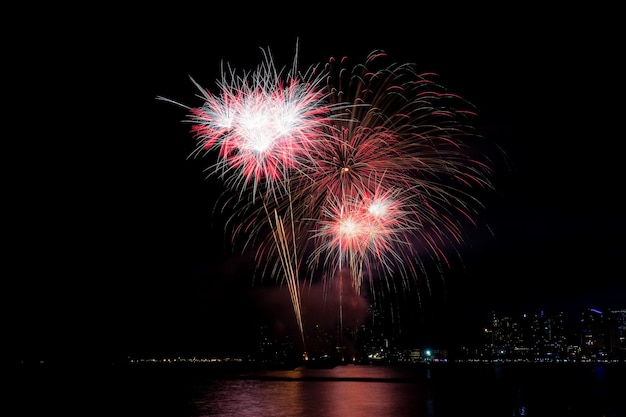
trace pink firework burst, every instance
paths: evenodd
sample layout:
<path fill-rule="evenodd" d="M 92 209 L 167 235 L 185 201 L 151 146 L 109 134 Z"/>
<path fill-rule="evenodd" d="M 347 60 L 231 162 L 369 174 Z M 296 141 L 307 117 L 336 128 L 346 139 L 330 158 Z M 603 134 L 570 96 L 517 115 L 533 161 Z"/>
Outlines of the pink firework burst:
<path fill-rule="evenodd" d="M 348 69 L 345 58 L 340 63 L 331 59 L 327 67 L 329 99 L 336 107 L 331 107 L 331 112 L 341 112 L 342 117 L 331 118 L 331 127 L 311 151 L 312 163 L 302 169 L 306 174 L 296 181 L 301 212 L 298 217 L 311 220 L 302 226 L 310 228 L 312 247 L 308 263 L 312 270 L 322 267 L 327 271 L 337 271 L 347 266 L 351 269 L 355 288 L 361 285 L 363 274 L 391 277 L 400 274 L 407 283 L 410 276 L 416 276 L 424 256 L 447 264 L 450 247 L 462 243 L 465 222 L 473 222 L 477 210 L 483 206 L 472 194 L 474 188 L 492 188 L 490 167 L 477 156 L 473 140 L 480 138 L 469 122 L 476 114 L 470 104 L 433 81 L 434 74 L 418 74 L 411 64 L 380 65 L 387 55 L 375 50 L 364 63 Z M 396 215 L 375 218 L 365 210 L 372 202 L 395 201 L 394 205 L 385 207 Z M 381 195 L 381 190 L 392 190 L 393 198 L 374 200 Z"/>
<path fill-rule="evenodd" d="M 317 265 L 312 262 L 321 262 L 325 268 L 340 271 L 346 268 L 350 270 L 354 290 L 359 294 L 363 278 L 367 276 L 370 280 L 377 276 L 389 277 L 398 271 L 398 266 L 407 266 L 414 253 L 410 237 L 419 230 L 420 226 L 409 206 L 411 194 L 399 189 L 392 190 L 384 189 L 381 181 L 375 181 L 367 185 L 367 191 L 359 196 L 351 197 L 343 197 L 336 195 L 329 198 L 321 210 L 320 218 L 316 223 L 312 237 L 315 244 L 310 260 L 314 270 Z"/>
<path fill-rule="evenodd" d="M 201 154 L 218 150 L 218 161 L 208 169 L 226 179 L 228 188 L 242 191 L 251 188 L 253 199 L 260 193 L 282 195 L 291 171 L 310 161 L 310 150 L 323 135 L 330 113 L 327 96 L 323 88 L 324 75 L 311 66 L 303 75 L 294 69 L 287 73 L 277 70 L 269 52 L 265 52 L 265 61 L 253 72 L 239 75 L 233 70 L 222 72 L 222 80 L 218 84 L 221 93 L 215 95 L 206 89 L 201 89 L 204 101 L 201 107 L 191 108 L 189 120 L 192 124 L 192 134 L 198 141 L 196 152 Z M 259 190 L 261 184 L 265 184 L 265 189 Z"/>

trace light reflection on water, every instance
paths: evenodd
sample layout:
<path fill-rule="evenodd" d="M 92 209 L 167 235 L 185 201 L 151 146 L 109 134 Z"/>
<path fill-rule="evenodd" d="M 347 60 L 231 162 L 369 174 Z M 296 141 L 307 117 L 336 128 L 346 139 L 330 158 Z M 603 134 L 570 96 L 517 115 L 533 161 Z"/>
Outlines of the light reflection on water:
<path fill-rule="evenodd" d="M 391 366 L 347 365 L 328 369 L 262 370 L 246 368 L 214 368 L 178 366 L 138 366 L 106 368 L 89 368 L 72 374 L 62 367 L 42 367 L 24 368 L 8 380 L 11 391 L 5 409 L 10 410 L 8 415 L 48 416 L 53 414 L 68 415 L 70 410 L 79 409 L 78 415 L 97 415 L 148 417 L 206 417 L 210 416 L 235 417 L 300 417 L 339 416 L 364 417 L 368 416 L 455 417 L 467 416 L 494 417 L 516 416 L 515 411 L 524 407 L 529 417 L 626 417 L 626 365 L 560 364 L 556 365 L 542 364 L 447 364 L 439 366 L 397 367 Z"/>
<path fill-rule="evenodd" d="M 353 365 L 347 365 L 324 369 L 310 369 L 302 366 L 292 370 L 268 370 L 261 372 L 255 372 L 249 375 L 257 376 L 261 378 L 306 379 L 325 379 L 374 380 L 411 380 L 425 376 L 430 372 L 430 368 L 402 368 L 387 366 Z"/>
<path fill-rule="evenodd" d="M 406 379 L 410 377 L 386 367 L 348 366 L 329 369 L 302 369 L 265 372 L 256 379 L 228 380 L 206 386 L 195 403 L 197 413 L 194 417 L 215 416 L 233 417 L 252 416 L 300 417 L 317 416 L 350 416 L 354 417 L 371 416 L 396 416 L 435 417 L 431 395 L 427 383 Z"/>
<path fill-rule="evenodd" d="M 515 416 L 523 406 L 530 416 L 544 416 L 625 417 L 621 391 L 624 387 L 623 376 L 618 369 L 578 367 L 567 368 L 537 367 L 512 367 L 490 366 L 461 368 L 450 366 L 437 367 L 401 368 L 385 366 L 347 365 L 328 369 L 315 369 L 299 368 L 292 370 L 256 371 L 222 379 L 206 380 L 196 385 L 191 403 L 191 417 L 221 416 L 226 417 L 266 416 L 285 417 L 349 416 L 353 417 L 382 416 L 440 417 L 474 415 L 485 417 Z"/>

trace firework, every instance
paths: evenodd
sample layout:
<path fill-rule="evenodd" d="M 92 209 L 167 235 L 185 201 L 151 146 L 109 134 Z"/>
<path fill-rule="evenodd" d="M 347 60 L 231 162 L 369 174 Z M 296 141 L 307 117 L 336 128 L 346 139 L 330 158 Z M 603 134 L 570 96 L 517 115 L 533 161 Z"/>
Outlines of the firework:
<path fill-rule="evenodd" d="M 218 152 L 217 162 L 208 168 L 211 174 L 223 178 L 227 191 L 236 191 L 237 198 L 227 198 L 224 205 L 239 215 L 252 212 L 252 216 L 242 222 L 239 216 L 231 217 L 234 238 L 240 233 L 247 234 L 247 242 L 253 242 L 263 226 L 268 226 L 271 232 L 270 256 L 276 257 L 281 268 L 275 268 L 273 273 L 285 279 L 289 287 L 297 320 L 304 340 L 301 312 L 297 254 L 292 212 L 284 209 L 284 198 L 291 207 L 291 172 L 309 164 L 310 150 L 325 133 L 330 112 L 323 86 L 324 76 L 313 67 L 301 74 L 297 69 L 297 53 L 291 71 L 277 70 L 270 51 L 262 50 L 265 58 L 255 71 L 239 73 L 227 65 L 228 72 L 222 66 L 222 78 L 217 83 L 219 94 L 215 94 L 194 82 L 200 91 L 203 105 L 191 108 L 188 121 L 192 123 L 191 132 L 199 144 L 192 155 L 203 155 L 213 152 Z M 259 246 L 258 259 L 264 258 L 265 246 Z"/>
<path fill-rule="evenodd" d="M 387 57 L 382 51 L 374 51 L 364 63 L 349 69 L 345 59 L 339 62 L 331 59 L 327 66 L 328 77 L 327 88 L 332 112 L 340 112 L 344 116 L 331 118 L 332 126 L 312 150 L 312 164 L 300 169 L 306 173 L 297 183 L 301 211 L 297 216 L 310 221 L 303 226 L 310 229 L 308 244 L 313 248 L 307 260 L 310 270 L 339 271 L 344 265 L 350 268 L 355 289 L 359 292 L 364 276 L 370 279 L 401 277 L 403 285 L 418 275 L 424 257 L 447 264 L 447 248 L 463 242 L 463 225 L 472 220 L 481 203 L 470 193 L 475 188 L 492 188 L 490 167 L 481 160 L 471 145 L 473 140 L 479 137 L 469 122 L 476 114 L 472 106 L 457 95 L 450 93 L 432 80 L 435 74 L 419 74 L 411 64 L 394 64 L 377 69 Z M 385 208 L 376 218 L 368 209 L 372 207 Z"/>
<path fill-rule="evenodd" d="M 348 268 L 354 290 L 359 294 L 365 278 L 373 288 L 374 279 L 383 279 L 395 289 L 397 276 L 405 287 L 419 277 L 425 259 L 448 264 L 448 249 L 462 243 L 464 224 L 472 222 L 481 204 L 472 194 L 476 188 L 492 188 L 490 167 L 473 147 L 473 140 L 481 137 L 472 129 L 471 120 L 477 114 L 472 105 L 435 82 L 436 74 L 419 74 L 413 64 L 384 64 L 387 55 L 381 51 L 373 51 L 363 63 L 350 67 L 347 59 L 331 60 L 321 69 L 313 65 L 304 73 L 297 71 L 297 52 L 291 71 L 277 70 L 268 49 L 256 71 L 239 73 L 228 66 L 217 83 L 218 95 L 199 86 L 203 105 L 190 109 L 191 132 L 199 144 L 192 155 L 217 154 L 217 161 L 207 169 L 225 181 L 224 209 L 233 211 L 229 223 L 234 241 L 244 238 L 244 248 L 254 247 L 260 271 L 287 281 L 300 328 L 303 333 L 300 305 L 300 277 L 337 277 Z"/>

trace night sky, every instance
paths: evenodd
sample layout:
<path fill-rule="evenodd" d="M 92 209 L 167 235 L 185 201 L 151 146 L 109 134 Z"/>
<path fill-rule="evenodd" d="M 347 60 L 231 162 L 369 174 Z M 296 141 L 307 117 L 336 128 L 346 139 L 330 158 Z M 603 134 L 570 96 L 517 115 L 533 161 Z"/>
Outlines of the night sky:
<path fill-rule="evenodd" d="M 486 194 L 477 229 L 468 229 L 466 242 L 459 249 L 462 260 L 433 278 L 434 290 L 421 305 L 409 300 L 408 325 L 425 329 L 421 340 L 447 340 L 458 331 L 467 338 L 485 326 L 490 311 L 552 311 L 626 307 L 626 212 L 623 197 L 623 45 L 610 21 L 613 12 L 571 12 L 552 16 L 527 11 L 516 15 L 485 10 L 408 13 L 404 10 L 362 10 L 311 3 L 314 20 L 300 21 L 310 13 L 281 9 L 227 13 L 210 10 L 94 11 L 75 19 L 46 19 L 46 10 L 26 19 L 5 54 L 8 67 L 5 130 L 5 221 L 3 334 L 15 358 L 53 359 L 94 353 L 104 358 L 161 354 L 190 354 L 236 350 L 245 345 L 262 319 L 289 328 L 292 314 L 286 289 L 253 279 L 248 256 L 231 252 L 221 216 L 213 212 L 222 184 L 205 173 L 209 160 L 188 157 L 197 146 L 189 131 L 184 108 L 156 99 L 159 95 L 193 107 L 202 104 L 191 78 L 215 92 L 222 60 L 241 70 L 253 70 L 263 60 L 261 48 L 270 48 L 278 67 L 291 65 L 298 42 L 301 68 L 346 55 L 361 63 L 372 50 L 383 49 L 394 61 L 415 63 L 422 72 L 437 72 L 439 82 L 475 105 L 480 112 L 476 128 L 507 155 L 496 163 L 495 192 Z M 321 303 L 309 307 L 322 322 L 328 312 Z"/>

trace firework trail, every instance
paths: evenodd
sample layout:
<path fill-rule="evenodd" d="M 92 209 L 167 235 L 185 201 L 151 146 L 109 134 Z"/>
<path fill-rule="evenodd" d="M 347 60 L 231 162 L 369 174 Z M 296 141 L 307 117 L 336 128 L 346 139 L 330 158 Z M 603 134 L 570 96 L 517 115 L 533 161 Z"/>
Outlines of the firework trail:
<path fill-rule="evenodd" d="M 396 289 L 395 277 L 400 277 L 400 286 L 406 287 L 422 275 L 425 258 L 444 264 L 449 263 L 447 251 L 464 242 L 464 224 L 474 224 L 475 213 L 483 206 L 473 195 L 476 189 L 492 189 L 490 166 L 472 145 L 478 137 L 470 122 L 476 113 L 471 104 L 434 82 L 435 74 L 419 74 L 413 64 L 384 64 L 387 58 L 383 51 L 373 51 L 363 63 L 350 67 L 347 59 L 332 59 L 321 69 L 314 65 L 302 74 L 297 69 L 297 51 L 291 71 L 276 70 L 271 54 L 267 49 L 262 63 L 255 71 L 239 74 L 229 66 L 217 83 L 220 93 L 216 95 L 198 85 L 203 105 L 189 109 L 192 135 L 199 141 L 193 156 L 217 153 L 218 159 L 207 171 L 224 180 L 226 190 L 223 208 L 233 213 L 229 220 L 233 241 L 244 240 L 244 249 L 254 248 L 262 275 L 268 274 L 287 281 L 303 341 L 304 335 L 300 306 L 300 276 L 334 278 L 348 269 L 354 291 L 360 293 L 365 278 L 372 288 L 376 279 L 383 279 L 389 289 Z"/>

